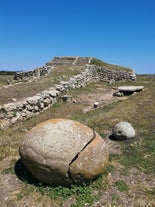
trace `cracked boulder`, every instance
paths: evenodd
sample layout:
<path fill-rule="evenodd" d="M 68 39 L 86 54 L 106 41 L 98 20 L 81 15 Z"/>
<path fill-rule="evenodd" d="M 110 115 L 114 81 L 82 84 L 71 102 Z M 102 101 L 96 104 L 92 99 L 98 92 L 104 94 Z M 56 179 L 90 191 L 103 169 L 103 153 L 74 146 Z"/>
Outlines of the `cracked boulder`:
<path fill-rule="evenodd" d="M 93 180 L 99 176 L 104 170 L 108 162 L 108 150 L 107 146 L 105 142 L 97 133 L 87 126 L 82 124 L 78 122 L 67 119 L 52 119 L 41 123 L 33 128 L 26 134 L 24 139 L 19 148 L 19 153 L 23 162 L 35 178 L 44 183 L 50 184 L 56 186 L 58 185 L 69 186 L 72 184 L 81 184 L 89 182 Z"/>

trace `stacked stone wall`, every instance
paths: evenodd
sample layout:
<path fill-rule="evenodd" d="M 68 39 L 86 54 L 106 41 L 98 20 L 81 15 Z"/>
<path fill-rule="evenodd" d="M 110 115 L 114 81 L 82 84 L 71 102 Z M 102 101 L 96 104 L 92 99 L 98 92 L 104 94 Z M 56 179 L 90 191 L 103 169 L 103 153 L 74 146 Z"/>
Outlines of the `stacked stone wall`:
<path fill-rule="evenodd" d="M 34 78 L 38 78 L 47 74 L 51 71 L 52 68 L 50 67 L 42 66 L 44 67 L 37 68 L 34 70 L 27 71 L 21 72 L 17 72 L 14 76 L 14 80 L 17 81 L 28 80 Z"/>
<path fill-rule="evenodd" d="M 136 76 L 134 72 L 134 71 L 117 70 L 112 70 L 105 68 L 94 65 L 91 65 L 87 67 L 91 69 L 89 70 L 93 70 L 92 71 L 94 78 L 96 78 L 100 81 L 123 81 L 125 82 L 136 81 Z"/>
<path fill-rule="evenodd" d="M 20 120 L 24 120 L 29 118 L 36 114 L 37 114 L 45 110 L 58 101 L 62 95 L 63 94 L 68 91 L 77 88 L 85 87 L 88 84 L 92 82 L 107 81 L 107 82 L 112 81 L 134 81 L 136 80 L 136 76 L 134 72 L 120 71 L 110 70 L 93 65 L 87 65 L 82 73 L 72 77 L 66 82 L 63 81 L 59 84 L 55 85 L 47 90 L 42 91 L 42 92 L 37 94 L 34 96 L 26 98 L 23 100 L 15 102 L 5 104 L 1 106 L 0 107 L 0 128 L 2 129 L 11 125 Z"/>

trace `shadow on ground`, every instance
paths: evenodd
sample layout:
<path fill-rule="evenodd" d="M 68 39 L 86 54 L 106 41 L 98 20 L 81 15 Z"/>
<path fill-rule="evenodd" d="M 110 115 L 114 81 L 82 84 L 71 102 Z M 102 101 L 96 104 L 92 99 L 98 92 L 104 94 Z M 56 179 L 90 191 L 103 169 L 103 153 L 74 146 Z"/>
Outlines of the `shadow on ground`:
<path fill-rule="evenodd" d="M 115 141 L 119 141 L 118 137 L 117 139 L 112 133 L 109 137 L 110 140 Z"/>
<path fill-rule="evenodd" d="M 39 183 L 39 181 L 31 174 L 27 168 L 23 163 L 21 159 L 17 160 L 17 161 L 15 165 L 15 170 L 14 168 L 16 176 L 21 180 L 21 181 L 26 182 L 30 184 L 38 185 Z"/>
<path fill-rule="evenodd" d="M 109 137 L 110 140 L 114 141 L 118 142 L 117 141 L 119 142 L 120 141 L 126 142 L 124 143 L 129 143 L 134 142 L 134 139 L 132 138 L 119 138 L 115 137 L 112 133 Z"/>

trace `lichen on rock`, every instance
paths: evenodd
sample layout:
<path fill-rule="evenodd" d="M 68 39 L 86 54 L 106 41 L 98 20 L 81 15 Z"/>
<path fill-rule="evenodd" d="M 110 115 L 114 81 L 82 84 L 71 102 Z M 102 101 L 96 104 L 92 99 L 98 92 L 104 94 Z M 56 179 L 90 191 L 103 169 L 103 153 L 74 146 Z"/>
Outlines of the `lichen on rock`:
<path fill-rule="evenodd" d="M 76 121 L 71 120 L 67 119 L 51 119 L 43 122 L 30 130 L 26 135 L 23 142 L 20 145 L 19 149 L 19 153 L 23 162 L 32 174 L 35 177 L 42 182 L 56 186 L 57 185 L 69 186 L 72 184 L 81 184 L 86 183 L 98 177 L 104 170 L 107 165 L 108 161 L 108 149 L 106 144 L 102 138 L 95 132 L 87 126 Z"/>

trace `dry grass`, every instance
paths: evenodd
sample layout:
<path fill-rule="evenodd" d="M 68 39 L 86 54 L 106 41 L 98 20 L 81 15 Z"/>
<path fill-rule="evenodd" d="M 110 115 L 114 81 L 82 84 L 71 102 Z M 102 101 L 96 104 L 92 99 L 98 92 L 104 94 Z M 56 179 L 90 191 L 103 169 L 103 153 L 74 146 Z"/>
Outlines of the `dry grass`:
<path fill-rule="evenodd" d="M 108 207 L 113 206 L 122 207 L 126 206 L 137 207 L 155 207 L 155 167 L 154 169 L 155 158 L 155 76 L 139 76 L 138 79 L 137 85 L 144 85 L 145 91 L 129 97 L 123 101 L 119 101 L 88 112 L 83 114 L 82 106 L 71 102 L 64 103 L 60 102 L 56 104 L 41 114 L 23 122 L 19 122 L 15 125 L 4 131 L 0 130 L 0 154 L 1 176 L 3 179 L 12 174 L 14 165 L 10 163 L 15 163 L 15 158 L 18 159 L 18 147 L 23 138 L 26 131 L 30 129 L 37 124 L 47 119 L 61 117 L 73 119 L 81 122 L 93 128 L 109 143 L 110 149 L 110 156 L 109 165 L 105 172 L 95 181 L 88 186 L 80 187 L 75 186 L 70 189 L 61 187 L 58 188 L 48 187 L 38 183 L 24 181 L 18 192 L 14 192 L 14 196 L 8 195 L 8 200 L 3 202 L 4 206 L 8 207 L 13 206 L 17 207 L 20 206 L 26 207 L 27 206 L 68 206 L 103 206 Z M 136 136 L 134 140 L 129 142 L 121 142 L 108 139 L 112 126 L 119 121 L 129 121 L 134 127 L 136 131 Z M 70 92 L 74 98 L 81 96 L 85 93 L 89 93 L 96 94 L 96 89 L 92 83 L 84 89 L 77 89 L 74 91 Z M 99 83 L 105 88 L 108 88 L 119 85 L 119 83 L 108 86 L 103 83 Z M 16 179 L 16 175 L 14 174 L 14 179 Z"/>
<path fill-rule="evenodd" d="M 69 78 L 70 77 L 75 75 L 79 73 L 82 69 L 82 67 L 78 67 L 74 66 L 70 67 L 62 66 L 58 66 L 54 68 L 50 74 L 40 78 L 41 79 L 36 79 L 29 81 L 25 81 L 18 83 L 14 84 L 11 86 L 7 88 L 1 88 L 0 93 L 0 103 L 1 105 L 5 103 L 12 102 L 13 97 L 14 98 L 18 100 L 35 95 L 35 94 L 47 89 L 55 84 L 60 83 L 60 81 L 67 81 Z M 3 75 L 2 78 L 0 75 L 0 82 L 2 85 L 6 85 L 6 81 L 8 77 L 8 76 Z"/>
<path fill-rule="evenodd" d="M 13 81 L 13 75 L 0 74 L 0 88 L 2 88 L 2 87 L 7 85 L 7 80 L 10 79 L 8 80 Z"/>

